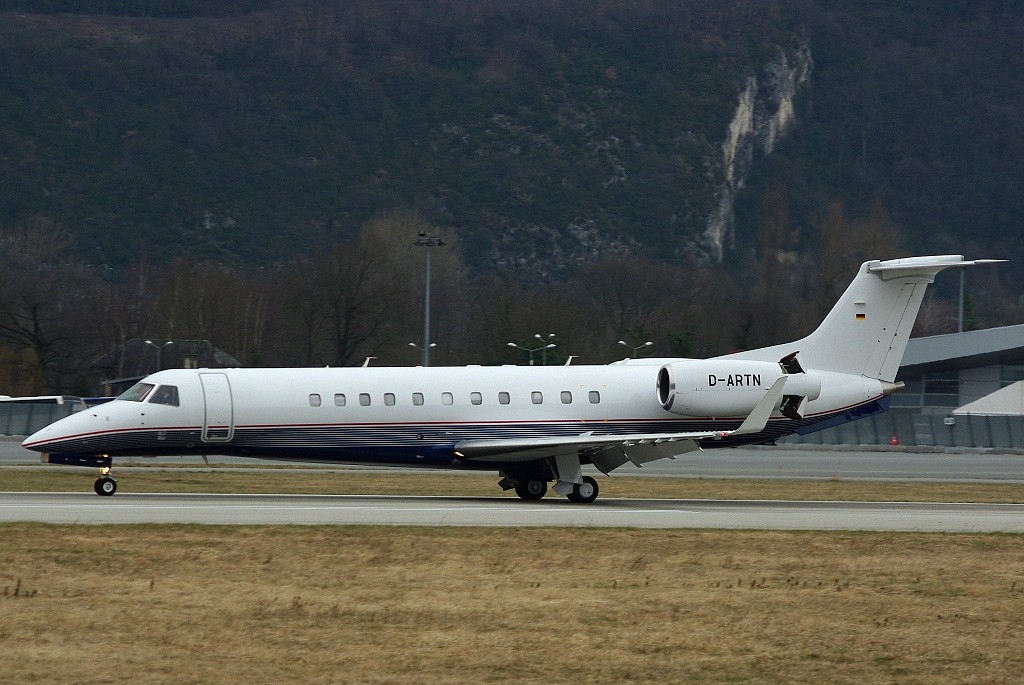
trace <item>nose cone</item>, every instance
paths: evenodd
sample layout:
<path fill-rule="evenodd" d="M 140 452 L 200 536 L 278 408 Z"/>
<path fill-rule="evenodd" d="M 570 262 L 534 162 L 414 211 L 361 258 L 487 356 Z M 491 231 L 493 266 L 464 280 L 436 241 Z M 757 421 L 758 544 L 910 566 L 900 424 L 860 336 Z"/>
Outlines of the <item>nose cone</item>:
<path fill-rule="evenodd" d="M 44 452 L 48 450 L 48 446 L 53 440 L 53 436 L 57 434 L 54 429 L 56 424 L 51 424 L 28 436 L 22 443 L 22 447 L 33 451 Z M 63 419 L 62 420 L 55 423 L 62 423 Z"/>
<path fill-rule="evenodd" d="M 95 430 L 97 419 L 96 415 L 85 410 L 59 420 L 41 429 L 28 437 L 21 444 L 26 449 L 41 452 L 48 452 L 58 450 L 62 452 L 71 452 L 82 451 L 76 447 L 76 442 L 87 435 L 91 430 Z"/>

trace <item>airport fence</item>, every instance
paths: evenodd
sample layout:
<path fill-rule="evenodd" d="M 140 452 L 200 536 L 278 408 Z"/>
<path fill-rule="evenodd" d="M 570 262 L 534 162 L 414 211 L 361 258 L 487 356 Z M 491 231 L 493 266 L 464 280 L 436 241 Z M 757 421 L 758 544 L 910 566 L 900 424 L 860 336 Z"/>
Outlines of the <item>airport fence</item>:
<path fill-rule="evenodd" d="M 986 415 L 968 415 L 958 416 L 925 414 L 912 410 L 894 409 L 884 413 L 871 416 L 810 434 L 789 436 L 778 442 L 786 444 L 862 445 L 886 445 L 895 443 L 906 446 L 962 447 L 1024 449 L 1024 416 Z"/>
<path fill-rule="evenodd" d="M 64 396 L 0 399 L 0 434 L 14 436 L 26 436 L 86 406 L 81 398 Z"/>

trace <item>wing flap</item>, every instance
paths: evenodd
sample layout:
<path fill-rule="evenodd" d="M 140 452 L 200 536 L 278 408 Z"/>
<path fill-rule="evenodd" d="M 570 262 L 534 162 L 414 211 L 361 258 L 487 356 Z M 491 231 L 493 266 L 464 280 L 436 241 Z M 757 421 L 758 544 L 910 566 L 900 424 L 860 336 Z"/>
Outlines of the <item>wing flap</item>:
<path fill-rule="evenodd" d="M 685 439 L 670 442 L 652 443 L 642 443 L 585 450 L 584 454 L 606 475 L 616 468 L 628 462 L 637 467 L 641 467 L 646 463 L 666 458 L 675 458 L 676 456 L 701 449 L 696 439 Z"/>
<path fill-rule="evenodd" d="M 455 452 L 463 457 L 479 461 L 530 461 L 535 459 L 585 451 L 592 448 L 603 449 L 614 447 L 624 450 L 639 451 L 638 447 L 659 445 L 664 451 L 670 443 L 720 437 L 734 433 L 730 431 L 688 433 L 596 435 L 589 433 L 572 436 L 541 438 L 483 440 L 465 440 L 455 444 Z M 673 455 L 691 450 L 684 447 Z M 668 449 L 662 456 L 671 456 Z"/>

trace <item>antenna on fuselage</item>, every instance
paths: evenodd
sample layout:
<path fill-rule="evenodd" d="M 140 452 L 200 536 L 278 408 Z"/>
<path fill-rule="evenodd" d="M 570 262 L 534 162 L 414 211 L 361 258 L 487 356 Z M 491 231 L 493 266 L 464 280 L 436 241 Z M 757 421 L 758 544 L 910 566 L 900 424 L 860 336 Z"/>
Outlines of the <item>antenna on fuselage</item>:
<path fill-rule="evenodd" d="M 364 361 L 362 365 L 363 368 L 369 367 L 370 363 L 370 361 L 377 358 L 378 357 L 372 356 L 367 356 Z"/>

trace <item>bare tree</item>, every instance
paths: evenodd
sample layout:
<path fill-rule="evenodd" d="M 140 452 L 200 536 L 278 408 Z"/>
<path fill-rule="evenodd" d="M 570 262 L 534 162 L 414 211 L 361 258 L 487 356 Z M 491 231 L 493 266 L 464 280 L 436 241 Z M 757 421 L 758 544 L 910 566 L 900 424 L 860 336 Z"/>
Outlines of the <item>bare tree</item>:
<path fill-rule="evenodd" d="M 82 280 L 82 266 L 67 257 L 70 242 L 58 227 L 45 217 L 36 217 L 22 222 L 11 229 L 0 229 L 0 341 L 4 341 L 24 363 L 37 367 L 39 373 L 28 375 L 38 379 L 39 386 L 32 388 L 34 392 L 46 390 L 62 393 L 73 383 L 80 369 L 80 354 L 76 347 L 82 341 L 76 319 L 79 315 L 80 293 L 78 285 Z"/>
<path fill-rule="evenodd" d="M 128 341 L 149 334 L 156 296 L 155 287 L 159 270 L 146 260 L 140 260 L 121 280 L 111 282 L 101 279 L 90 279 L 83 284 L 83 298 L 82 307 L 86 328 L 98 351 L 98 358 L 93 362 L 100 373 L 108 377 L 121 378 L 127 375 L 125 352 Z"/>
<path fill-rule="evenodd" d="M 262 358 L 263 339 L 268 313 L 266 286 L 241 268 L 213 261 L 196 261 L 180 258 L 158 274 L 153 304 L 154 312 L 145 336 L 153 338 L 188 340 L 206 340 L 247 364 L 255 363 Z"/>

